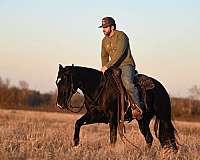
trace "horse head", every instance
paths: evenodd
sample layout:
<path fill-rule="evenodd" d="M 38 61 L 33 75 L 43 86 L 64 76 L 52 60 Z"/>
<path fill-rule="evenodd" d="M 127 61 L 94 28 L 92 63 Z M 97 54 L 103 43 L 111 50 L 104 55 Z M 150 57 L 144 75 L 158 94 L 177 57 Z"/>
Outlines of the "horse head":
<path fill-rule="evenodd" d="M 73 95 L 77 91 L 78 87 L 74 81 L 74 68 L 76 68 L 72 65 L 73 66 L 69 66 L 63 67 L 60 63 L 59 65 L 59 69 L 56 82 L 57 87 L 58 91 L 57 100 L 57 106 L 62 109 L 67 108 L 67 110 L 70 104 L 71 99 Z"/>

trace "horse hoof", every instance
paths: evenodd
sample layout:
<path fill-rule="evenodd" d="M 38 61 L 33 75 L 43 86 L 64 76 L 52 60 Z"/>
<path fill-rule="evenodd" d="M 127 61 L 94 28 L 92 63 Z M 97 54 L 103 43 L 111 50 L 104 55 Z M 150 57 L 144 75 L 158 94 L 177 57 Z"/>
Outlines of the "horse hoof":
<path fill-rule="evenodd" d="M 163 148 L 163 150 L 161 154 L 162 159 L 164 159 L 175 155 L 178 151 L 178 149 L 168 148 Z"/>
<path fill-rule="evenodd" d="M 79 145 L 79 141 L 74 141 L 74 147 L 75 147 Z"/>
<path fill-rule="evenodd" d="M 111 149 L 112 148 L 115 148 L 116 145 L 114 144 L 110 144 Z"/>
<path fill-rule="evenodd" d="M 174 149 L 173 152 L 175 155 L 178 151 L 178 149 Z"/>
<path fill-rule="evenodd" d="M 146 152 L 150 151 L 152 144 L 148 143 L 150 144 L 146 144 L 145 149 L 145 151 L 148 151 Z"/>
<path fill-rule="evenodd" d="M 75 152 L 79 152 L 81 149 L 81 145 L 76 145 L 78 146 L 73 145 L 75 146 L 72 146 L 71 151 Z"/>

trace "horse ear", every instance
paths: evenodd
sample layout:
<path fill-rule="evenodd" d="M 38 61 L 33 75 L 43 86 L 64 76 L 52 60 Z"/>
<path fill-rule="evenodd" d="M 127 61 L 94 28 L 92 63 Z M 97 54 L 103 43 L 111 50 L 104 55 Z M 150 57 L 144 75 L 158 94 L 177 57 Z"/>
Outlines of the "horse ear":
<path fill-rule="evenodd" d="M 59 65 L 59 70 L 62 70 L 63 68 L 63 67 L 60 63 Z"/>
<path fill-rule="evenodd" d="M 74 64 L 72 64 L 72 67 L 74 67 Z"/>

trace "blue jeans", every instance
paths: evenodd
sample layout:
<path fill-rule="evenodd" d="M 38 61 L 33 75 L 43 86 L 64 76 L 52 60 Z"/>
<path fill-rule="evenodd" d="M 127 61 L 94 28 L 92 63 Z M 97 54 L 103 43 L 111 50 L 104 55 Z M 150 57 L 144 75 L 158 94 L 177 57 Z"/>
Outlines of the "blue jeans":
<path fill-rule="evenodd" d="M 124 85 L 124 86 L 134 102 L 139 106 L 140 106 L 140 102 L 138 94 L 138 90 L 135 86 L 133 82 L 133 79 L 135 75 L 135 68 L 131 65 L 126 65 L 119 68 L 123 71 L 122 72 L 121 78 Z"/>

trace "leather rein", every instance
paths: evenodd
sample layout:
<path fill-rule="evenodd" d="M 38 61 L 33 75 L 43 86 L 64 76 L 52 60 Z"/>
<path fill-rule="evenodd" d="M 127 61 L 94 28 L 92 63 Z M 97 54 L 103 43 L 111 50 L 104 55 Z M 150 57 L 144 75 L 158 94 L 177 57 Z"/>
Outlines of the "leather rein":
<path fill-rule="evenodd" d="M 120 78 L 113 73 L 112 76 L 117 87 L 118 103 L 118 113 L 117 117 L 118 125 L 118 129 L 120 137 L 123 143 L 125 144 L 125 141 L 129 143 L 132 146 L 138 150 L 140 154 L 140 156 L 142 152 L 140 148 L 131 142 L 124 134 L 125 132 L 124 117 L 128 109 L 128 106 L 125 112 L 125 91 L 124 91 L 122 83 Z"/>
<path fill-rule="evenodd" d="M 77 92 L 74 88 L 72 73 L 70 73 L 70 84 L 71 88 L 69 96 L 68 100 L 67 98 L 65 102 L 66 106 L 65 104 L 66 109 L 73 113 L 77 113 L 81 112 L 86 103 L 85 99 L 82 105 L 83 106 L 77 107 L 72 106 L 71 101 L 71 97 L 72 99 L 73 94 Z M 84 93 L 84 97 L 85 97 L 93 104 L 95 104 L 98 100 L 102 92 L 105 87 L 105 83 L 103 86 L 96 97 L 94 98 L 96 99 L 91 98 L 91 97 Z M 80 109 L 77 111 L 73 111 L 73 109 Z M 103 80 L 103 75 L 102 78 Z"/>

